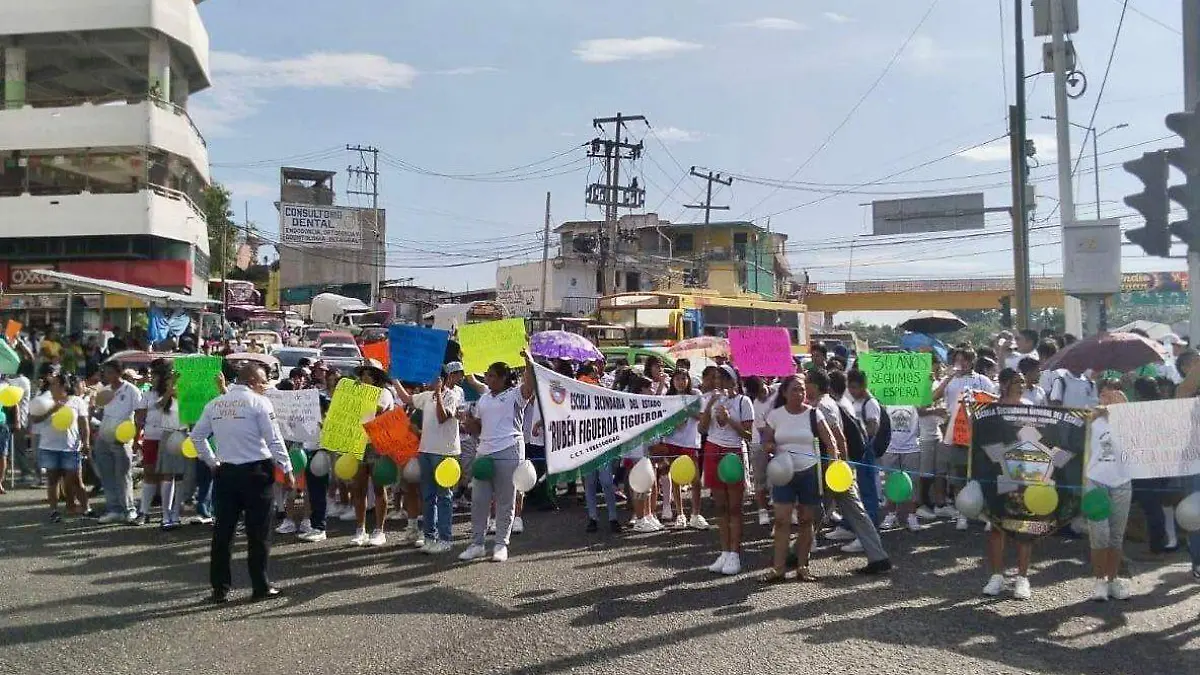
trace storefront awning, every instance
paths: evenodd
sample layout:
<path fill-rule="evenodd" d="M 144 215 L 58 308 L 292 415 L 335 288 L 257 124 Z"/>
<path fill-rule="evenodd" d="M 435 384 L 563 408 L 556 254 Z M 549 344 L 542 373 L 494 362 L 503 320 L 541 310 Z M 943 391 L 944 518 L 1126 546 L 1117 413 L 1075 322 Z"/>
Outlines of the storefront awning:
<path fill-rule="evenodd" d="M 108 293 L 137 298 L 149 304 L 167 308 L 202 309 L 211 305 L 219 305 L 221 301 L 200 298 L 152 288 L 88 277 L 52 270 L 38 270 L 37 275 L 78 292 L 93 292 Z"/>

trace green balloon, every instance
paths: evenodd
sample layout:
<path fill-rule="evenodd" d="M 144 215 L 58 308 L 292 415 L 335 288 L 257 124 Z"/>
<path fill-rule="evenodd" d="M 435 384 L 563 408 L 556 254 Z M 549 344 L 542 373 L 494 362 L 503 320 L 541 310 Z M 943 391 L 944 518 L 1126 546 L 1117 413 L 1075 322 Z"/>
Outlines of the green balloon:
<path fill-rule="evenodd" d="M 738 453 L 730 453 L 724 455 L 718 463 L 718 476 L 721 481 L 728 484 L 740 482 L 744 480 L 745 472 L 743 463 Z"/>
<path fill-rule="evenodd" d="M 1108 494 L 1105 490 L 1098 488 L 1093 488 L 1084 493 L 1081 503 L 1081 510 L 1086 519 L 1093 521 L 1097 521 L 1106 520 L 1111 514 L 1111 501 Z"/>
<path fill-rule="evenodd" d="M 298 476 L 304 473 L 307 466 L 307 456 L 303 449 L 299 448 L 292 448 L 289 452 L 292 468 L 293 475 Z"/>
<path fill-rule="evenodd" d="M 884 485 L 884 491 L 888 500 L 895 504 L 905 503 L 911 500 L 913 495 L 913 483 L 909 475 L 903 471 L 893 471 L 888 476 Z"/>
<path fill-rule="evenodd" d="M 494 460 L 490 457 L 476 458 L 472 465 L 472 472 L 473 478 L 484 481 L 492 480 L 494 473 Z"/>
<path fill-rule="evenodd" d="M 395 462 L 389 457 L 381 457 L 376 460 L 372 475 L 373 479 L 377 485 L 390 485 L 396 483 L 399 477 L 400 472 Z"/>

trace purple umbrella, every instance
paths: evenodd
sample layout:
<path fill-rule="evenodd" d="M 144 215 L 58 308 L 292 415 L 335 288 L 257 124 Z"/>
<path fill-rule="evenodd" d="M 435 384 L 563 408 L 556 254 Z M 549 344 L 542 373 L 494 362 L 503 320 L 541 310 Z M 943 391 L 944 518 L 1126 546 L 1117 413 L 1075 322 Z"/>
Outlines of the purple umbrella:
<path fill-rule="evenodd" d="M 1115 332 L 1102 334 L 1081 340 L 1062 350 L 1042 365 L 1044 370 L 1052 370 L 1066 368 L 1074 372 L 1082 372 L 1088 369 L 1096 371 L 1114 370 L 1120 372 L 1129 372 L 1151 363 L 1161 363 L 1164 359 L 1163 348 L 1157 343 L 1136 334 Z"/>
<path fill-rule="evenodd" d="M 586 338 L 574 333 L 558 330 L 537 332 L 532 336 L 530 342 L 532 355 L 548 359 L 560 359 L 577 362 L 583 362 L 601 360 L 603 357 L 599 350 Z"/>

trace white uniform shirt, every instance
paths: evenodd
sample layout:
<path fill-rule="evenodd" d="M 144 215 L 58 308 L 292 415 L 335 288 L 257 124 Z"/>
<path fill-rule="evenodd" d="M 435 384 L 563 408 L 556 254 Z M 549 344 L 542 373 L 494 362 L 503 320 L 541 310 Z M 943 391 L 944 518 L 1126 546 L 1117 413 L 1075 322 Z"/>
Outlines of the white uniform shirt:
<path fill-rule="evenodd" d="M 112 398 L 103 407 L 102 423 L 106 426 L 114 426 L 125 420 L 132 420 L 136 411 L 143 408 L 142 393 L 133 385 L 123 380 L 113 392 Z"/>
<path fill-rule="evenodd" d="M 700 449 L 700 436 L 697 417 L 688 416 L 684 422 L 663 439 L 663 443 L 682 448 L 693 449 Z M 696 389 L 688 393 L 695 395 L 700 394 Z"/>
<path fill-rule="evenodd" d="M 826 419 L 821 411 L 809 407 L 799 414 L 790 413 L 784 405 L 770 411 L 766 417 L 766 426 L 772 429 L 778 451 L 786 451 L 790 454 L 795 471 L 805 471 L 815 466 L 818 462 L 818 455 L 815 431 L 813 427 L 814 417 L 817 424 Z"/>
<path fill-rule="evenodd" d="M 458 386 L 444 389 L 442 395 L 442 405 L 449 418 L 444 422 L 438 422 L 436 394 L 431 391 L 423 392 L 413 396 L 413 405 L 422 411 L 422 429 L 419 452 L 441 455 L 454 456 L 461 454 L 459 423 L 456 415 L 463 400 L 463 392 Z"/>
<path fill-rule="evenodd" d="M 716 401 L 713 405 L 711 413 L 711 422 L 708 430 L 707 441 L 726 449 L 736 450 L 743 448 L 743 439 L 736 425 L 742 422 L 754 420 L 754 411 L 750 399 L 742 394 L 730 397 L 710 392 L 709 397 L 716 396 Z M 728 413 L 728 422 L 724 426 L 717 421 L 717 410 L 723 406 Z"/>
<path fill-rule="evenodd" d="M 768 395 L 765 400 L 752 400 L 753 415 L 752 434 L 750 443 L 756 445 L 761 444 L 761 438 L 760 429 L 766 426 L 766 417 L 772 408 L 774 401 L 774 397 Z"/>
<path fill-rule="evenodd" d="M 54 428 L 53 424 L 45 424 L 38 433 L 38 448 L 42 450 L 64 452 L 71 452 L 80 450 L 81 444 L 78 421 L 80 419 L 86 420 L 88 413 L 88 405 L 82 397 L 72 396 L 64 404 L 65 408 L 73 409 L 77 416 L 76 423 L 71 425 L 65 432 Z"/>
<path fill-rule="evenodd" d="M 287 473 L 291 473 L 291 462 L 270 401 L 242 384 L 231 386 L 228 392 L 208 403 L 190 435 L 201 459 L 213 467 L 219 462 L 230 464 L 244 464 L 271 459 Z M 219 456 L 215 455 L 208 441 L 210 435 L 215 439 Z"/>
<path fill-rule="evenodd" d="M 888 413 L 891 429 L 890 441 L 886 452 L 890 453 L 901 454 L 915 453 L 920 451 L 918 440 L 920 431 L 920 423 L 915 406 L 889 406 Z"/>
<path fill-rule="evenodd" d="M 485 392 L 476 403 L 476 414 L 481 421 L 481 432 L 476 456 L 484 456 L 496 453 L 516 445 L 518 449 L 518 456 L 524 458 L 524 432 L 523 425 L 524 411 L 530 400 L 523 398 L 519 387 L 513 386 L 497 394 L 490 391 Z"/>
<path fill-rule="evenodd" d="M 1057 376 L 1049 393 L 1049 398 L 1051 402 L 1059 403 L 1068 408 L 1091 409 L 1099 405 L 1098 389 L 1095 383 L 1082 376 L 1076 376 L 1067 371 L 1060 371 Z"/>

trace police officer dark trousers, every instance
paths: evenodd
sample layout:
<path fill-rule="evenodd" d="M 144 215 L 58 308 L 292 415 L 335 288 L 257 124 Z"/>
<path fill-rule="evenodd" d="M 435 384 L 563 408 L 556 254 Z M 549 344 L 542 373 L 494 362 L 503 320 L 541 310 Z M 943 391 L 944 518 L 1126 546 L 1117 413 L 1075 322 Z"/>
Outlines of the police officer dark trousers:
<path fill-rule="evenodd" d="M 213 491 L 215 523 L 211 548 L 210 575 L 213 602 L 225 603 L 232 585 L 231 562 L 231 546 L 239 520 L 244 517 L 248 546 L 248 565 L 254 599 L 259 600 L 279 595 L 279 590 L 270 584 L 267 573 L 271 526 L 274 468 L 279 467 L 292 488 L 291 464 L 269 400 L 263 394 L 267 380 L 261 368 L 249 365 L 238 374 L 238 383 L 208 404 L 191 434 L 200 458 L 214 469 Z M 216 454 L 207 442 L 210 435 L 215 440 Z"/>

